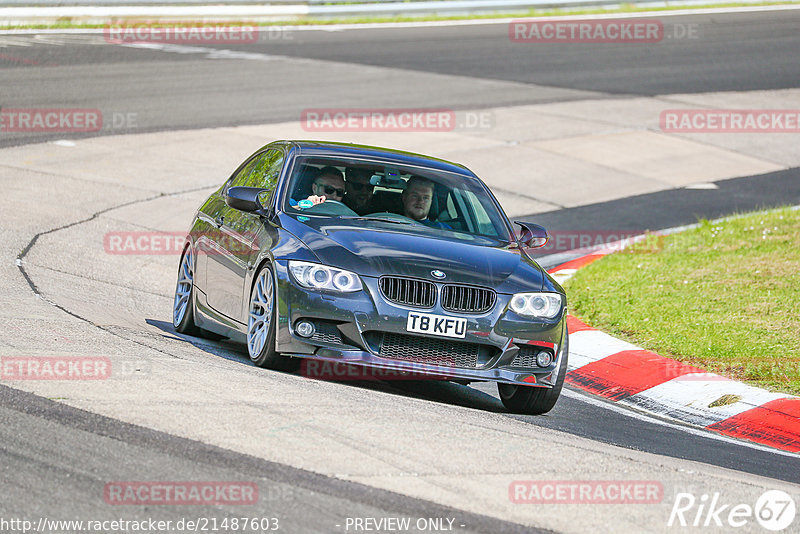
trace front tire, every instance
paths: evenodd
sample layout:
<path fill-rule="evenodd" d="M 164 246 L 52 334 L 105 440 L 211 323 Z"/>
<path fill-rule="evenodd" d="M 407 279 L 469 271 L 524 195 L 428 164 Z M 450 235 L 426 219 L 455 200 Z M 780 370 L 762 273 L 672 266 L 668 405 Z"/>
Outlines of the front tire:
<path fill-rule="evenodd" d="M 531 415 L 539 415 L 549 412 L 555 405 L 560 395 L 567 371 L 568 351 L 569 346 L 568 333 L 565 325 L 564 345 L 556 383 L 552 388 L 546 388 L 498 383 L 498 390 L 502 403 L 510 412 Z"/>
<path fill-rule="evenodd" d="M 291 359 L 282 356 L 275 351 L 276 307 L 276 294 L 272 269 L 266 264 L 259 270 L 251 291 L 248 319 L 247 338 L 248 353 L 252 362 L 260 367 L 278 370 L 289 370 Z"/>
<path fill-rule="evenodd" d="M 191 245 L 187 246 L 182 255 L 178 271 L 178 277 L 173 304 L 173 325 L 176 331 L 180 333 L 195 336 L 199 336 L 201 332 L 194 322 L 194 254 Z"/>

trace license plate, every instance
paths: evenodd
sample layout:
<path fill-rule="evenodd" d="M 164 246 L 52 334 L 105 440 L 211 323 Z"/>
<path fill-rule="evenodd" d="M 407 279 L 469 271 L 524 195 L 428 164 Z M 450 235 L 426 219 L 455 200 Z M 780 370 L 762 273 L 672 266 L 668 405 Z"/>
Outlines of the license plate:
<path fill-rule="evenodd" d="M 467 320 L 462 318 L 452 317 L 414 312 L 409 312 L 407 323 L 407 331 L 455 338 L 465 338 Z"/>

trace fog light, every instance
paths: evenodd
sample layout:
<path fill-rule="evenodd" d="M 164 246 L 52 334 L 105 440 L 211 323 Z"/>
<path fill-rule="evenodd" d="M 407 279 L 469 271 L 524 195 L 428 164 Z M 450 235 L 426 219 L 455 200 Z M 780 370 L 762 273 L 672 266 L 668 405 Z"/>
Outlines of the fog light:
<path fill-rule="evenodd" d="M 306 321 L 301 321 L 296 325 L 295 330 L 298 335 L 302 337 L 308 338 L 312 337 L 315 331 L 315 328 L 312 322 Z"/>
<path fill-rule="evenodd" d="M 537 365 L 541 367 L 545 367 L 549 366 L 552 362 L 552 356 L 549 352 L 545 351 L 541 351 L 537 353 L 536 358 Z"/>

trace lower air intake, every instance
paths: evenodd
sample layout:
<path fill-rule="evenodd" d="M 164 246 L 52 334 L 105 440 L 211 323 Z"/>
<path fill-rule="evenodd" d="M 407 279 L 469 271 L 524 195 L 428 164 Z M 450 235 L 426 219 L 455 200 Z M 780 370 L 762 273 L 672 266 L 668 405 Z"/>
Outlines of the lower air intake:
<path fill-rule="evenodd" d="M 380 356 L 384 358 L 442 366 L 461 368 L 478 368 L 478 359 L 481 348 L 480 344 L 391 333 L 385 333 L 380 348 Z"/>

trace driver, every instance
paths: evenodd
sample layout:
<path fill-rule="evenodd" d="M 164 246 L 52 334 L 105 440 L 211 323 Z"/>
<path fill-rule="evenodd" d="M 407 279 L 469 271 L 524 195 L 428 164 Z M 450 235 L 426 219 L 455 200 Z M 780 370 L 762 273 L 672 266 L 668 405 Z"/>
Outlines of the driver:
<path fill-rule="evenodd" d="M 315 205 L 329 200 L 342 202 L 345 191 L 345 182 L 341 172 L 336 168 L 332 166 L 326 166 L 321 169 L 318 176 L 314 180 L 311 187 L 312 193 L 307 199 Z"/>
<path fill-rule="evenodd" d="M 421 223 L 427 226 L 438 228 L 451 229 L 451 227 L 444 223 L 433 221 L 429 218 L 429 213 L 432 203 L 435 185 L 432 181 L 420 176 L 415 176 L 410 177 L 402 194 L 402 199 L 404 215 Z"/>

